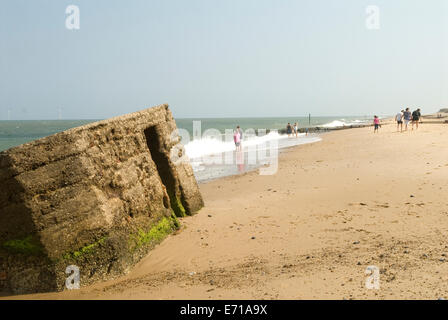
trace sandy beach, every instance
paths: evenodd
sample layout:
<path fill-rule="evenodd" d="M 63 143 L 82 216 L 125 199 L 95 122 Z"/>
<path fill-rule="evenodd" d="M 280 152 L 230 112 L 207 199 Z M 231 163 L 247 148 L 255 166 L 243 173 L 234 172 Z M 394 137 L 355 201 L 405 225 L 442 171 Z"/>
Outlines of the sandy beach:
<path fill-rule="evenodd" d="M 205 201 L 205 207 L 196 216 L 183 218 L 181 230 L 163 241 L 126 276 L 100 284 L 68 292 L 8 297 L 2 298 L 24 299 L 429 299 L 448 298 L 448 201 L 448 124 L 423 123 L 418 131 L 397 133 L 394 124 L 384 125 L 376 135 L 370 127 L 331 132 L 323 135 L 321 142 L 295 147 L 281 151 L 277 175 L 261 176 L 256 171 L 217 180 L 199 185 Z M 366 289 L 367 266 L 377 266 L 380 271 L 380 289 Z"/>

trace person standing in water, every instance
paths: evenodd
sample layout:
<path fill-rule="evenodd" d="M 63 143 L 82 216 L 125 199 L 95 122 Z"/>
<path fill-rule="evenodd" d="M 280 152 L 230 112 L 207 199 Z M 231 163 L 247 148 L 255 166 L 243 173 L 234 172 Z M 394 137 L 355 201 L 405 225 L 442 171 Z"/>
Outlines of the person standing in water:
<path fill-rule="evenodd" d="M 290 123 L 288 123 L 286 128 L 286 132 L 289 138 L 291 136 L 292 132 L 292 127 Z"/>
<path fill-rule="evenodd" d="M 379 119 L 375 114 L 374 119 L 374 133 L 378 133 L 378 132 L 380 125 L 380 121 Z"/>
<path fill-rule="evenodd" d="M 240 139 L 242 142 L 243 138 L 243 134 L 242 130 L 239 125 L 236 127 L 237 131 L 239 131 L 240 135 Z"/>
<path fill-rule="evenodd" d="M 400 112 L 396 115 L 395 119 L 397 123 L 397 132 L 400 131 L 402 132 L 403 130 L 403 114 L 404 110 L 400 110 L 402 111 Z M 401 131 L 400 129 L 401 126 Z"/>
<path fill-rule="evenodd" d="M 294 128 L 293 126 L 295 136 L 296 136 L 297 139 L 298 135 L 298 123 L 296 123 L 298 122 L 294 123 Z"/>
<path fill-rule="evenodd" d="M 234 136 L 233 134 L 234 141 L 236 148 L 237 151 L 241 151 L 241 132 L 238 125 L 238 127 L 234 132 Z"/>

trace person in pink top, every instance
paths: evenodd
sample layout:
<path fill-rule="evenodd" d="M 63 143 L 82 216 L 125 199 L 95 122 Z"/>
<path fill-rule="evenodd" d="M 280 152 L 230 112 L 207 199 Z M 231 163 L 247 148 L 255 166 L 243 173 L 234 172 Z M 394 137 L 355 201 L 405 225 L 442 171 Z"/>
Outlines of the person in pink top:
<path fill-rule="evenodd" d="M 379 128 L 381 125 L 380 126 L 380 121 L 378 117 L 375 114 L 374 119 L 374 133 L 377 133 L 379 129 Z"/>
<path fill-rule="evenodd" d="M 234 136 L 233 134 L 234 141 L 236 148 L 237 151 L 241 150 L 241 134 L 240 129 L 239 131 L 238 129 L 234 131 Z"/>

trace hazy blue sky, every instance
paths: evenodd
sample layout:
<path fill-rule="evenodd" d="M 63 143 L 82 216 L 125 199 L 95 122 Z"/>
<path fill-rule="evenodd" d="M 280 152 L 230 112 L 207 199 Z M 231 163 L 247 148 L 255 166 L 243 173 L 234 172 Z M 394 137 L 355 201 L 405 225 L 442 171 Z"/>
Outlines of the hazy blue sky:
<path fill-rule="evenodd" d="M 295 116 L 312 115 L 348 115 L 393 114 L 402 106 L 422 106 L 424 113 L 448 106 L 448 5 L 446 0 L 234 0 L 0 0 L 0 119 L 14 119 L 56 119 L 60 107 L 62 118 L 104 118 L 134 111 L 162 103 L 169 103 L 175 117 Z M 70 3 L 80 7 L 80 30 L 67 30 L 65 9 Z M 367 4 L 380 7 L 380 30 L 368 30 L 365 25 Z"/>

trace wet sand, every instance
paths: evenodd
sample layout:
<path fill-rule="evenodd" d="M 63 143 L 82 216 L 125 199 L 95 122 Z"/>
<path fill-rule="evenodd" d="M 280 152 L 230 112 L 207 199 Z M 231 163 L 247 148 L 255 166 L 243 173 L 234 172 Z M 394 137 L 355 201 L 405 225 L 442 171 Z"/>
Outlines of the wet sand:
<path fill-rule="evenodd" d="M 448 124 L 422 124 L 418 131 L 397 133 L 394 125 L 384 125 L 378 134 L 373 134 L 373 128 L 362 128 L 331 132 L 324 135 L 322 142 L 290 148 L 280 154 L 278 174 L 263 177 L 256 172 L 221 179 L 200 185 L 206 205 L 197 215 L 182 219 L 182 229 L 162 242 L 125 277 L 75 291 L 10 297 L 30 299 L 415 299 L 419 298 L 428 299 L 448 298 Z M 372 265 L 380 269 L 380 289 L 366 289 L 366 267 Z"/>

